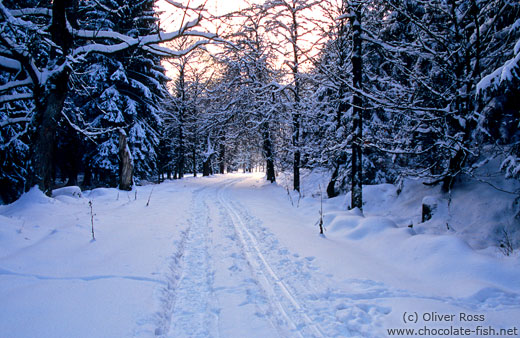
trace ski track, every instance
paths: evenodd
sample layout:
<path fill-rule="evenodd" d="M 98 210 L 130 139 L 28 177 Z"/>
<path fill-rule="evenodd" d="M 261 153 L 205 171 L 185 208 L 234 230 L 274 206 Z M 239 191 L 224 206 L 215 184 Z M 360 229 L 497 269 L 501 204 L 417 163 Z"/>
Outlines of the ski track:
<path fill-rule="evenodd" d="M 372 337 L 367 331 L 378 318 L 391 312 L 389 308 L 359 301 L 365 298 L 369 301 L 373 296 L 388 293 L 387 289 L 381 290 L 381 285 L 371 285 L 365 281 L 351 283 L 366 292 L 365 297 L 357 292 L 350 294 L 333 288 L 325 283 L 326 279 L 313 264 L 314 257 L 301 257 L 291 253 L 279 243 L 275 236 L 264 227 L 261 221 L 251 216 L 241 204 L 231 198 L 227 192 L 238 180 L 232 179 L 207 187 L 195 189 L 191 203 L 192 207 L 186 228 L 176 245 L 177 249 L 171 257 L 166 283 L 160 294 L 161 308 L 157 313 L 155 335 L 162 337 L 226 337 L 231 336 L 268 337 Z M 226 310 L 228 306 L 242 307 L 242 318 L 226 318 Z M 240 322 L 247 325 L 241 330 L 231 326 Z"/>
<path fill-rule="evenodd" d="M 321 273 L 313 264 L 314 257 L 300 257 L 296 254 L 291 254 L 261 222 L 249 214 L 246 208 L 226 194 L 226 190 L 234 183 L 232 182 L 219 190 L 219 200 L 233 219 L 233 224 L 240 240 L 243 244 L 250 263 L 273 307 L 277 312 L 277 316 L 284 319 L 277 322 L 281 332 L 288 331 L 290 335 L 284 334 L 280 336 L 313 337 L 372 337 L 368 331 L 380 317 L 390 313 L 391 309 L 379 305 L 359 302 L 360 294 L 358 289 L 351 294 L 346 294 L 332 287 L 325 282 L 328 278 Z M 354 285 L 364 291 L 372 286 L 363 281 Z M 377 295 L 389 290 L 377 290 Z"/>
<path fill-rule="evenodd" d="M 178 250 L 172 255 L 166 284 L 161 293 L 161 308 L 157 315 L 155 336 L 167 337 L 377 337 L 383 334 L 382 319 L 393 311 L 388 305 L 390 299 L 418 299 L 448 303 L 462 308 L 475 309 L 481 305 L 464 299 L 432 297 L 392 288 L 373 280 L 353 279 L 333 283 L 330 275 L 325 275 L 313 263 L 315 257 L 301 257 L 285 248 L 260 220 L 251 215 L 242 204 L 231 196 L 232 187 L 241 180 L 235 178 L 194 190 L 191 204 L 192 208 L 187 227 L 176 246 Z M 496 294 L 497 299 L 506 295 Z"/>
<path fill-rule="evenodd" d="M 168 279 L 168 286 L 163 292 L 163 310 L 158 314 L 159 324 L 155 331 L 155 336 L 170 337 L 218 337 L 217 323 L 218 319 L 218 309 L 215 304 L 212 284 L 214 272 L 212 268 L 208 248 L 211 244 L 209 240 L 210 230 L 210 221 L 206 200 L 203 196 L 205 187 L 194 191 L 190 218 L 188 220 L 188 229 L 183 235 L 178 250 L 172 257 Z"/>

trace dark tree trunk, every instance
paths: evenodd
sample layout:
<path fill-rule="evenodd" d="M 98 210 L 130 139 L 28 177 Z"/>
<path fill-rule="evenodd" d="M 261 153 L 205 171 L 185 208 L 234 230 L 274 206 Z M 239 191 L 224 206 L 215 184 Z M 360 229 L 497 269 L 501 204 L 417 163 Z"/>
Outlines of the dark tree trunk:
<path fill-rule="evenodd" d="M 183 168 L 183 162 L 185 161 L 179 161 L 182 162 L 182 167 L 180 162 L 179 164 L 178 162 L 177 166 L 175 174 L 176 179 L 180 179 L 184 177 Z"/>
<path fill-rule="evenodd" d="M 270 137 L 269 128 L 268 122 L 265 122 L 263 128 L 263 142 L 264 154 L 266 161 L 266 168 L 267 180 L 273 183 L 276 181 L 275 174 L 273 149 L 272 144 Z"/>
<path fill-rule="evenodd" d="M 294 151 L 293 174 L 293 190 L 300 192 L 300 169 L 301 153 L 299 147 L 299 117 L 294 116 L 294 124 L 293 143 Z"/>
<path fill-rule="evenodd" d="M 211 174 L 211 162 L 210 157 L 203 162 L 203 176 L 210 176 Z"/>
<path fill-rule="evenodd" d="M 224 136 L 221 141 L 223 142 L 220 144 L 219 153 L 219 170 L 220 174 L 224 174 L 225 172 L 226 166 L 226 162 L 225 157 L 226 153 L 225 151 Z"/>
<path fill-rule="evenodd" d="M 124 130 L 120 129 L 119 132 L 119 189 L 128 191 L 132 189 L 133 183 L 133 163 L 130 151 L 127 142 L 127 136 Z"/>
<path fill-rule="evenodd" d="M 44 88 L 38 87 L 35 90 L 36 106 L 36 113 L 33 122 L 34 133 L 33 146 L 31 157 L 32 173 L 29 179 L 30 186 L 37 184 L 44 193 L 50 196 L 52 192 L 54 157 L 54 150 L 56 143 L 56 135 L 59 116 L 62 111 L 68 91 L 68 84 L 70 72 L 66 66 L 62 71 L 58 73 L 44 84 Z M 64 0 L 54 0 L 52 6 L 52 11 L 53 15 L 50 30 L 52 41 L 55 45 L 50 54 L 57 59 L 57 64 L 62 64 L 66 61 L 63 56 L 67 54 L 72 42 L 72 38 L 67 28 L 66 14 L 66 10 L 76 3 Z"/>
<path fill-rule="evenodd" d="M 78 185 L 78 181 L 77 179 L 78 173 L 77 168 L 71 168 L 68 173 L 67 184 L 65 185 L 70 186 L 76 186 Z"/>
<path fill-rule="evenodd" d="M 78 186 L 78 177 L 80 165 L 80 159 L 81 153 L 76 150 L 81 149 L 80 142 L 77 136 L 74 134 L 72 135 L 67 135 L 70 139 L 69 143 L 66 144 L 65 148 L 61 150 L 63 154 L 63 166 L 66 174 L 67 180 L 66 186 Z"/>
<path fill-rule="evenodd" d="M 327 186 L 327 188 L 326 190 L 328 198 L 331 198 L 336 197 L 340 194 L 336 191 L 335 186 L 339 172 L 339 165 L 336 165 L 335 169 L 331 177 L 331 179 Z"/>
<path fill-rule="evenodd" d="M 192 152 L 192 157 L 193 169 L 193 173 L 194 177 L 197 177 L 197 171 L 196 154 L 196 149 L 197 148 L 193 147 Z"/>
<path fill-rule="evenodd" d="M 177 154 L 177 164 L 176 162 L 178 178 L 180 179 L 184 177 L 185 154 L 184 136 L 183 129 L 183 114 L 181 110 L 179 118 L 180 119 L 179 132 L 179 142 Z"/>
<path fill-rule="evenodd" d="M 88 187 L 92 186 L 92 170 L 90 164 L 87 159 L 86 163 L 84 163 L 84 176 L 82 184 L 84 187 Z"/>
<path fill-rule="evenodd" d="M 184 177 L 184 171 L 185 159 L 184 148 L 183 146 L 179 148 L 178 156 L 176 166 L 176 176 L 180 179 Z"/>
<path fill-rule="evenodd" d="M 450 158 L 447 176 L 444 177 L 442 184 L 442 189 L 444 192 L 448 192 L 452 189 L 455 182 L 456 177 L 462 170 L 464 163 L 465 163 L 466 153 L 463 149 L 459 149 L 454 156 Z"/>
<path fill-rule="evenodd" d="M 39 99 L 38 102 L 34 122 L 35 136 L 31 162 L 34 172 L 31 178 L 31 186 L 37 184 L 42 191 L 49 196 L 52 194 L 53 173 L 53 169 L 55 161 L 54 154 L 58 121 L 67 95 L 68 87 L 69 71 L 63 71 L 50 81 L 49 92 Z"/>
<path fill-rule="evenodd" d="M 355 92 L 352 100 L 353 108 L 353 130 L 352 159 L 352 180 L 351 203 L 351 208 L 358 208 L 362 210 L 363 206 L 362 189 L 362 118 L 362 98 L 359 92 Z M 362 87 L 362 43 L 361 12 L 362 2 L 353 2 L 351 10 L 352 14 L 351 18 L 353 33 L 353 49 L 352 60 L 353 86 L 356 90 L 361 91 Z"/>
<path fill-rule="evenodd" d="M 301 115 L 299 110 L 301 98 L 300 97 L 301 83 L 299 71 L 299 62 L 298 45 L 299 31 L 298 33 L 299 24 L 297 18 L 296 11 L 292 11 L 292 18 L 291 37 L 292 43 L 293 63 L 292 70 L 294 82 L 294 96 L 295 108 L 292 114 L 293 120 L 293 132 L 292 143 L 294 150 L 293 175 L 293 189 L 300 192 L 300 164 L 301 160 L 300 139 L 300 123 Z"/>
<path fill-rule="evenodd" d="M 455 114 L 458 118 L 454 118 L 450 115 L 448 120 L 454 134 L 462 134 L 462 139 L 458 149 L 455 154 L 450 157 L 446 175 L 442 181 L 442 190 L 447 193 L 452 189 L 456 178 L 465 166 L 469 154 L 464 148 L 469 142 L 471 131 L 470 125 L 472 120 L 471 113 L 474 109 L 474 103 L 473 92 L 479 80 L 480 72 L 480 55 L 481 43 L 479 19 L 480 15 L 480 11 L 476 1 L 472 0 L 468 15 L 473 16 L 475 26 L 474 41 L 475 49 L 474 56 L 471 49 L 467 48 L 462 49 L 454 54 L 454 77 L 456 80 Z M 469 43 L 462 33 L 464 30 L 459 21 L 457 5 L 457 1 L 450 1 L 451 11 L 451 19 L 457 45 L 466 45 Z M 466 123 L 462 127 L 459 119 L 460 118 L 464 119 Z"/>

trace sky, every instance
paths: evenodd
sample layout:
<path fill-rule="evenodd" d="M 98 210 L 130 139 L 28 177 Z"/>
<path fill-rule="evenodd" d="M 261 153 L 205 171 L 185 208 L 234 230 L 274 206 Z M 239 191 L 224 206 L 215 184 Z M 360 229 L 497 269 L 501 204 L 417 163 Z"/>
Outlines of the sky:
<path fill-rule="evenodd" d="M 224 15 L 247 7 L 248 3 L 243 0 L 189 0 L 191 1 L 185 0 L 179 1 L 181 4 L 195 8 L 206 2 L 206 10 L 215 15 Z M 177 9 L 165 0 L 158 0 L 156 3 L 160 13 L 160 25 L 166 32 L 179 30 L 182 19 L 183 11 Z M 178 72 L 168 61 L 164 61 L 162 65 L 166 68 L 167 74 L 170 78 L 175 78 Z M 218 30 L 213 22 L 209 21 L 202 21 L 201 24 L 202 29 L 211 32 L 217 32 Z M 264 0 L 250 0 L 249 3 L 262 3 Z M 187 18 L 184 22 L 194 19 L 195 17 Z M 211 45 L 206 47 L 211 50 Z"/>
<path fill-rule="evenodd" d="M 196 8 L 205 3 L 205 8 L 211 15 L 224 15 L 234 11 L 246 8 L 252 3 L 261 4 L 266 0 L 186 0 L 180 1 L 176 0 L 184 5 L 192 8 Z M 195 12 L 192 12 L 192 16 L 183 19 L 184 12 L 167 2 L 175 0 L 157 0 L 157 4 L 160 14 L 160 27 L 166 31 L 175 31 L 179 29 L 181 24 L 196 18 Z M 197 30 L 202 30 L 219 34 L 223 30 L 217 27 L 219 20 L 202 20 L 200 26 Z M 314 37 L 307 35 L 305 39 L 300 39 L 300 43 L 305 43 L 304 40 L 309 40 L 308 55 L 315 57 L 319 52 L 319 48 L 310 48 L 319 38 L 318 34 Z M 177 74 L 176 70 L 167 60 L 163 64 L 167 71 L 167 75 L 171 78 L 175 78 Z M 219 48 L 208 44 L 206 48 L 213 53 Z M 307 13 L 306 15 L 314 16 L 318 18 L 323 17 L 319 12 Z M 311 65 L 306 62 L 302 62 L 302 69 Z M 283 63 L 283 57 L 280 57 L 278 64 L 280 67 Z M 198 66 L 205 68 L 204 64 Z"/>
<path fill-rule="evenodd" d="M 229 13 L 233 11 L 242 9 L 247 7 L 246 1 L 242 0 L 207 0 L 205 8 L 213 14 L 222 15 Z M 174 9 L 173 5 L 168 4 L 166 0 L 158 0 L 157 5 L 159 9 L 165 11 L 161 16 L 162 27 L 166 27 L 172 24 L 175 30 L 179 27 L 175 27 L 175 22 L 178 22 L 179 18 L 178 17 L 180 13 L 172 9 Z M 184 5 L 190 5 L 190 7 L 196 7 L 206 2 L 202 0 L 184 0 L 179 2 Z M 253 0 L 252 3 L 261 3 L 263 0 Z"/>

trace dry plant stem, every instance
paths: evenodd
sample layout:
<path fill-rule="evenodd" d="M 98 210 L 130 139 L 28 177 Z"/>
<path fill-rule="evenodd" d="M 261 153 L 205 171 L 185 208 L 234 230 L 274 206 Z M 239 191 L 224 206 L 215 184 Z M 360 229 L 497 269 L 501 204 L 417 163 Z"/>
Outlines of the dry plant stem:
<path fill-rule="evenodd" d="M 149 205 L 152 194 L 155 187 L 156 186 L 153 186 L 150 193 L 146 206 L 148 207 Z"/>
<path fill-rule="evenodd" d="M 94 225 L 94 216 L 92 204 L 92 201 L 89 201 L 90 210 L 91 218 L 91 224 L 92 238 L 93 242 L 95 240 Z"/>
<path fill-rule="evenodd" d="M 320 234 L 322 235 L 324 234 L 323 223 L 323 196 L 321 188 L 321 184 L 320 187 L 320 213 L 319 211 L 320 217 L 319 224 L 320 230 Z"/>

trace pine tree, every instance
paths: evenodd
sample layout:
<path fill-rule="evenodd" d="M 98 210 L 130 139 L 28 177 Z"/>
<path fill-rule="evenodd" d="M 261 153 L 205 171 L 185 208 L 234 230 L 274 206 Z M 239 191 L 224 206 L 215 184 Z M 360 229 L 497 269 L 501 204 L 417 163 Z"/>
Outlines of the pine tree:
<path fill-rule="evenodd" d="M 104 97 L 117 101 L 108 107 L 114 124 L 123 121 L 115 114 L 117 109 L 128 108 L 134 120 L 128 121 L 131 126 L 128 134 L 137 160 L 136 171 L 145 174 L 155 169 L 145 158 L 146 152 L 153 150 L 159 139 L 153 135 L 154 124 L 160 123 L 158 116 L 150 107 L 157 105 L 156 94 L 161 90 L 158 85 L 164 80 L 155 80 L 163 71 L 157 68 L 158 61 L 157 56 L 176 55 L 184 54 L 205 43 L 215 35 L 189 30 L 197 25 L 200 19 L 184 23 L 178 32 L 156 34 L 152 12 L 153 2 L 145 1 L 130 5 L 123 3 L 116 9 L 100 2 L 55 0 L 47 2 L 0 3 L 0 14 L 3 19 L 0 29 L 0 43 L 2 47 L 2 64 L 7 65 L 7 73 L 19 76 L 10 78 L 5 85 L 10 90 L 24 92 L 2 98 L 1 103 L 32 101 L 34 105 L 31 116 L 14 119 L 7 117 L 6 123 L 28 123 L 29 155 L 26 186 L 37 184 L 49 195 L 52 189 L 54 167 L 56 162 L 55 153 L 58 121 L 63 117 L 76 130 L 89 135 L 101 135 L 100 130 L 87 130 L 92 126 L 80 124 L 90 119 L 84 116 L 68 116 L 64 109 L 77 69 L 87 69 L 91 58 L 95 55 L 102 59 L 102 66 L 113 72 L 109 75 L 119 74 L 109 67 L 122 69 L 129 68 L 128 85 L 123 78 L 111 78 L 126 85 L 126 89 L 144 94 L 137 100 L 129 95 L 126 101 L 117 96 L 116 87 L 109 88 Z M 182 35 L 193 35 L 203 38 L 181 52 L 158 46 L 160 42 L 173 40 Z M 116 22 L 111 16 L 131 18 L 127 21 L 118 23 L 125 32 L 121 33 L 106 24 Z M 108 152 L 114 148 L 115 137 L 103 148 Z M 68 112 L 80 112 L 74 107 L 69 107 Z M 16 10 L 21 5 L 29 9 L 22 11 Z"/>

